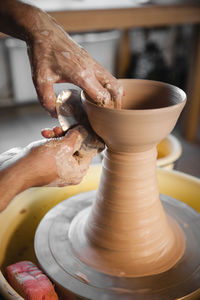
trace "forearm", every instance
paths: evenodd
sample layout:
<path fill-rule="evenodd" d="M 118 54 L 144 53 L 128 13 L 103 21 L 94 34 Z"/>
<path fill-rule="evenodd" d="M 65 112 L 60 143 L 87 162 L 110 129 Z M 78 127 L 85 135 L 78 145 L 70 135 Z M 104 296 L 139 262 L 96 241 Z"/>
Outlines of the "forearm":
<path fill-rule="evenodd" d="M 31 187 L 41 186 L 46 185 L 53 181 L 57 178 L 57 167 L 55 163 L 55 155 L 51 153 L 56 150 L 56 141 L 52 140 L 52 147 L 49 147 L 47 142 L 44 140 L 40 140 L 30 144 L 24 148 L 14 148 L 0 155 L 0 212 L 5 209 L 14 196 L 27 189 Z"/>
<path fill-rule="evenodd" d="M 38 23 L 42 20 L 42 16 L 47 14 L 35 6 L 26 4 L 20 1 L 16 0 L 0 0 L 0 31 L 4 33 L 23 40 L 26 41 L 33 39 L 34 32 L 39 25 Z"/>
<path fill-rule="evenodd" d="M 12 156 L 12 157 L 3 161 L 3 157 L 4 158 L 8 157 L 7 153 L 2 154 L 2 157 L 0 169 L 0 212 L 5 209 L 14 196 L 27 189 L 31 187 L 40 185 L 39 183 L 42 181 L 40 177 L 40 173 L 38 170 L 39 164 L 37 164 L 37 159 L 34 159 L 34 154 L 33 156 L 31 150 L 27 148 L 24 148 L 19 150 L 15 155 L 14 150 Z M 7 152 L 12 152 L 11 150 Z"/>
<path fill-rule="evenodd" d="M 28 158 L 28 157 L 23 150 L 21 152 L 17 154 L 12 158 L 5 162 L 2 167 L 0 171 L 0 212 L 5 209 L 14 196 L 18 194 L 28 188 L 35 185 L 35 181 L 34 177 L 32 173 L 32 169 L 29 163 Z"/>

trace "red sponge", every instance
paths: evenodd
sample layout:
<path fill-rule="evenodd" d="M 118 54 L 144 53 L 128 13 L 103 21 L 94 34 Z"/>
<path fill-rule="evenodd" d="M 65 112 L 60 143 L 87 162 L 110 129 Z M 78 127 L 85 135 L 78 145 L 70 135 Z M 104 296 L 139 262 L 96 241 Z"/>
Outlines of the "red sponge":
<path fill-rule="evenodd" d="M 58 300 L 58 297 L 56 293 L 52 284 L 45 274 L 43 274 L 41 270 L 38 269 L 36 265 L 29 261 L 22 261 L 11 265 L 6 268 L 6 272 L 8 280 L 13 288 L 23 297 L 28 300 Z"/>

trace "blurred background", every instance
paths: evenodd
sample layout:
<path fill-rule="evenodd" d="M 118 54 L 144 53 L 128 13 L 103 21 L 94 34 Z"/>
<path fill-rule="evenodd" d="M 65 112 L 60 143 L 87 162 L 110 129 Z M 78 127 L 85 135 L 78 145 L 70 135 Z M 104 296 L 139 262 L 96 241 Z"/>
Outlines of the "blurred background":
<path fill-rule="evenodd" d="M 81 45 L 101 64 L 110 72 L 119 78 L 136 78 L 163 81 L 178 86 L 188 93 L 189 97 L 186 107 L 173 132 L 174 136 L 178 138 L 182 146 L 182 154 L 175 165 L 176 169 L 195 176 L 200 177 L 200 134 L 198 129 L 199 125 L 200 81 L 200 35 L 199 31 L 200 15 L 200 1 L 165 1 L 103 0 L 98 3 L 94 0 L 36 0 L 31 2 L 53 15 L 77 43 Z M 32 81 L 30 68 L 25 43 L 19 40 L 8 37 L 0 37 L 0 153 L 14 147 L 22 147 L 34 140 L 41 139 L 40 129 L 57 125 L 57 120 L 50 117 L 39 104 Z M 55 84 L 56 93 L 70 86 L 66 84 Z M 97 22 L 93 22 L 95 15 Z"/>

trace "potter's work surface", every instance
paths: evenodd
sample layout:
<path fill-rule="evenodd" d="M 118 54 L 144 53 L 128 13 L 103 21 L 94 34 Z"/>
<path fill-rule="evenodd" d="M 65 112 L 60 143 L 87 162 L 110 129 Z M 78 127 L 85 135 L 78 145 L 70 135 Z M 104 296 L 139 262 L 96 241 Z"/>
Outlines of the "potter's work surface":
<path fill-rule="evenodd" d="M 41 222 L 37 230 L 35 238 L 35 251 L 40 265 L 51 279 L 65 289 L 83 297 L 91 299 L 133 299 L 137 300 L 146 299 L 150 300 L 159 299 L 172 299 L 179 298 L 191 293 L 200 287 L 200 253 L 199 249 L 200 241 L 200 215 L 187 205 L 167 196 L 161 195 L 161 199 L 166 213 L 172 217 L 177 221 L 184 232 L 186 239 L 186 248 L 183 256 L 179 262 L 172 268 L 168 271 L 156 275 L 137 278 L 123 278 L 123 273 L 120 277 L 108 275 L 98 271 L 80 261 L 75 255 L 70 243 L 68 236 L 71 222 L 78 213 L 84 209 L 88 209 L 95 198 L 96 192 L 93 191 L 80 194 L 72 197 L 59 204 L 48 212 Z"/>

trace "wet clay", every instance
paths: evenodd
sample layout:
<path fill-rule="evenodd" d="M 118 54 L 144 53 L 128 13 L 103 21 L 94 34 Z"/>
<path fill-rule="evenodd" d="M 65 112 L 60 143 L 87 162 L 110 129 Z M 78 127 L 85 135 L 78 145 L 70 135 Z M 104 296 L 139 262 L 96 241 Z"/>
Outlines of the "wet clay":
<path fill-rule="evenodd" d="M 138 277 L 156 274 L 167 271 L 175 265 L 183 255 L 185 247 L 185 237 L 177 222 L 165 213 L 160 200 L 156 175 L 156 159 L 157 153 L 156 144 L 171 132 L 185 104 L 186 98 L 185 93 L 177 88 L 163 83 L 143 80 L 122 80 L 125 92 L 121 110 L 99 107 L 85 98 L 83 93 L 83 104 L 86 110 L 90 123 L 94 130 L 105 142 L 107 146 L 104 157 L 102 175 L 95 202 L 92 207 L 81 211 L 73 220 L 70 227 L 69 238 L 74 251 L 81 260 L 90 266 L 108 274 L 124 277 Z"/>
<path fill-rule="evenodd" d="M 80 183 L 82 179 L 86 173 L 88 169 L 92 159 L 96 154 L 104 149 L 104 145 L 97 135 L 92 135 L 87 129 L 80 125 L 73 128 L 69 130 L 67 134 L 64 138 L 60 140 L 61 142 L 59 146 L 60 147 L 54 156 L 57 172 L 57 177 L 54 181 L 49 184 L 49 186 L 63 186 L 72 185 Z M 69 137 L 69 143 L 62 142 Z M 45 147 L 49 147 L 48 142 Z"/>

